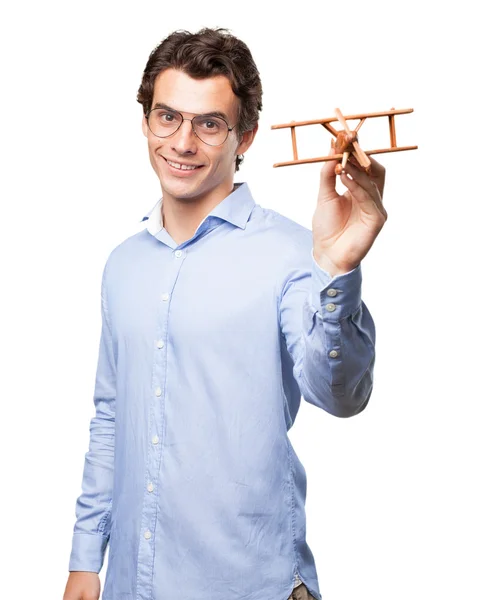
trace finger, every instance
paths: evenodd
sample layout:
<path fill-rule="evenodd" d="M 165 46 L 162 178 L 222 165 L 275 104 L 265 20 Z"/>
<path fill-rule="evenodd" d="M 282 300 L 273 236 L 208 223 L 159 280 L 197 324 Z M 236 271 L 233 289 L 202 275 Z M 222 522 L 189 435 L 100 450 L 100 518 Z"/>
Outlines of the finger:
<path fill-rule="evenodd" d="M 358 184 L 365 188 L 367 191 L 372 192 L 375 188 L 377 191 L 377 186 L 374 186 L 375 182 L 370 174 L 366 173 L 361 167 L 355 166 L 350 160 L 346 165 L 345 170 L 352 178 L 356 180 Z"/>
<path fill-rule="evenodd" d="M 381 197 L 383 196 L 385 181 L 386 170 L 385 167 L 371 156 L 368 156 L 371 162 L 371 166 L 370 177 L 378 187 Z"/>
<path fill-rule="evenodd" d="M 360 168 L 361 168 L 359 163 L 356 158 L 355 158 L 353 154 L 350 154 L 349 159 L 349 160 L 355 167 Z"/>
<path fill-rule="evenodd" d="M 367 175 L 358 169 L 352 167 L 341 175 L 341 181 L 349 191 L 353 197 L 358 203 L 363 211 L 370 216 L 375 216 L 379 212 L 385 220 L 388 216 L 382 204 L 380 195 L 377 187 L 373 182 L 369 181 Z M 358 177 L 351 176 L 353 170 Z M 368 180 L 366 183 L 364 179 Z"/>
<path fill-rule="evenodd" d="M 378 187 L 381 197 L 383 196 L 384 187 L 385 183 L 385 175 L 386 171 L 385 167 L 371 156 L 368 157 L 371 162 L 371 166 L 370 171 L 368 176 Z M 355 157 L 352 153 L 348 160 L 353 165 L 359 169 L 364 172 L 364 171 Z"/>
<path fill-rule="evenodd" d="M 321 194 L 324 196 L 336 195 L 336 177 L 335 168 L 337 164 L 335 160 L 329 160 L 325 162 L 320 173 Z M 329 154 L 330 157 L 336 153 L 334 147 L 331 147 Z"/>
<path fill-rule="evenodd" d="M 367 193 L 371 195 L 372 199 L 377 203 L 379 208 L 383 210 L 382 196 L 379 187 L 372 177 L 363 171 L 362 169 L 358 168 L 351 164 L 347 164 L 345 170 Z"/>

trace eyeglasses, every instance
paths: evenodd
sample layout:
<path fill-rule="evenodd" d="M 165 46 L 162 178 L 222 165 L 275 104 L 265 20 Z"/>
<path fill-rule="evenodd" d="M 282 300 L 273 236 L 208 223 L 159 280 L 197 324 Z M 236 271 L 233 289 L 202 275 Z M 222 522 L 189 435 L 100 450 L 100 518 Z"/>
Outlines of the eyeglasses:
<path fill-rule="evenodd" d="M 223 144 L 226 140 L 229 134 L 236 126 L 229 127 L 228 123 L 221 117 L 205 115 L 197 115 L 191 119 L 187 119 L 178 111 L 161 108 L 154 108 L 147 113 L 146 117 L 149 129 L 156 136 L 162 138 L 169 137 L 176 133 L 181 126 L 183 122 L 187 120 L 191 121 L 193 131 L 198 138 L 207 145 L 216 146 Z"/>

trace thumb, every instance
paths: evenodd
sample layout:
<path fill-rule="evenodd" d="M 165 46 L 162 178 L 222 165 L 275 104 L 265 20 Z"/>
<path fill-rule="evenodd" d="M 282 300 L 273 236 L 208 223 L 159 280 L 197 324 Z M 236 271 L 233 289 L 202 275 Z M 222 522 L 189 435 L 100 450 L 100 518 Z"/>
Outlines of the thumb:
<path fill-rule="evenodd" d="M 337 164 L 335 160 L 327 160 L 324 164 L 321 170 L 320 177 L 320 192 L 322 196 L 327 195 L 336 194 L 335 183 L 336 185 L 336 177 L 335 168 Z M 332 144 L 328 156 L 336 154 L 332 139 Z"/>

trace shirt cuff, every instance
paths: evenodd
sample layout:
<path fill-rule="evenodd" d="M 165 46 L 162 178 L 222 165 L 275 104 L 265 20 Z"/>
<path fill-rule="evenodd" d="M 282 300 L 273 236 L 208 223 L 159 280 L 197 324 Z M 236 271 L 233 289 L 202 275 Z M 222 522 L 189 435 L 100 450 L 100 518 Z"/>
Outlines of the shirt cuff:
<path fill-rule="evenodd" d="M 72 547 L 69 564 L 69 571 L 86 571 L 99 573 L 103 564 L 105 553 L 109 538 L 98 534 L 94 534 L 74 533 L 73 538 Z"/>
<path fill-rule="evenodd" d="M 339 275 L 333 277 L 319 266 L 314 257 L 312 248 L 311 254 L 312 262 L 312 276 L 311 283 L 312 287 L 311 294 L 312 304 L 324 321 L 332 321 L 336 322 L 348 316 L 354 314 L 361 305 L 361 288 L 362 280 L 361 263 L 354 269 L 346 273 Z"/>

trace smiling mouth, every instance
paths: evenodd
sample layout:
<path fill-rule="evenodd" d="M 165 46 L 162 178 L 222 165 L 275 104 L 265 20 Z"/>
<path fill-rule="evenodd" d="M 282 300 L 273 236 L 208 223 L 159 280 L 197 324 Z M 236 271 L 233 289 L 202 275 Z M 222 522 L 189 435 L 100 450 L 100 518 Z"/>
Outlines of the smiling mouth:
<path fill-rule="evenodd" d="M 191 171 L 196 170 L 202 167 L 202 165 L 188 165 L 180 163 L 175 162 L 167 159 L 163 157 L 167 164 L 176 169 L 184 171 Z"/>

